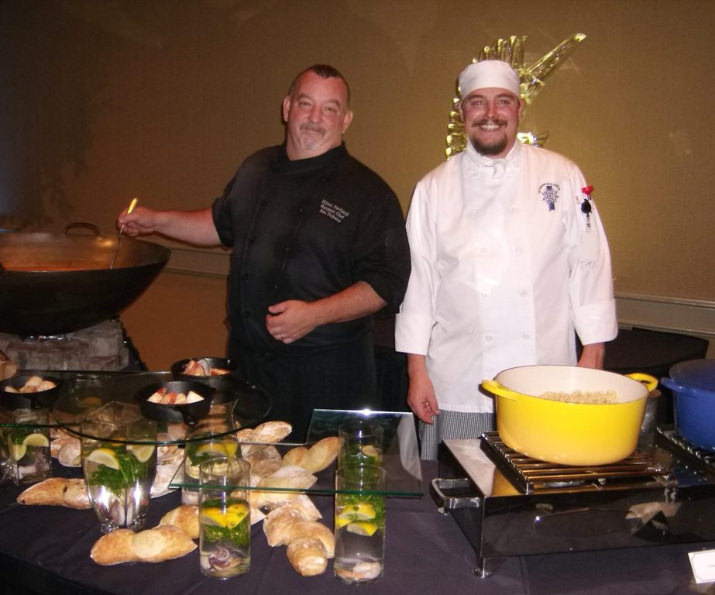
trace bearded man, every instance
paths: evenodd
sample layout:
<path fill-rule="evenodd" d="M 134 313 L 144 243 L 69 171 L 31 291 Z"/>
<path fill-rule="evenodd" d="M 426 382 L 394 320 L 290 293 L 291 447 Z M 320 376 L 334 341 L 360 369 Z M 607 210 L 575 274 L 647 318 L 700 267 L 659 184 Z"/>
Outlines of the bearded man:
<path fill-rule="evenodd" d="M 616 338 L 617 328 L 609 249 L 603 227 L 582 173 L 574 163 L 550 151 L 517 142 L 518 123 L 524 109 L 517 73 L 506 62 L 491 60 L 470 64 L 460 73 L 461 113 L 469 141 L 466 150 L 437 167 L 416 185 L 406 222 L 413 267 L 405 299 L 396 318 L 395 350 L 408 353 L 408 405 L 419 419 L 422 459 L 436 459 L 439 443 L 445 439 L 475 438 L 494 427 L 493 399 L 480 393 L 480 382 L 509 367 L 537 364 L 561 364 L 603 368 L 605 342 Z M 578 357 L 576 334 L 584 347 Z"/>

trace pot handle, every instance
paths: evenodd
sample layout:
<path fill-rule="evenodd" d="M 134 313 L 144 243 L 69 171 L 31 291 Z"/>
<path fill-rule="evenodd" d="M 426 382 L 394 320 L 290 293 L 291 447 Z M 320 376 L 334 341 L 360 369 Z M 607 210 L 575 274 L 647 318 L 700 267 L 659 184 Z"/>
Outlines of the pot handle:
<path fill-rule="evenodd" d="M 72 230 L 81 228 L 90 230 L 96 237 L 101 235 L 99 228 L 95 224 L 88 222 L 74 222 L 66 225 L 64 231 L 65 235 L 71 235 L 70 233 Z"/>
<path fill-rule="evenodd" d="M 473 496 L 451 496 L 446 493 L 447 490 L 452 489 L 463 491 L 471 486 L 471 481 L 467 478 L 433 478 L 431 482 L 431 494 L 441 513 L 446 513 L 447 511 L 468 508 L 481 508 L 481 498 L 476 494 Z"/>
<path fill-rule="evenodd" d="M 486 379 L 482 381 L 480 386 L 487 392 L 510 400 L 515 400 L 522 395 L 505 387 L 495 380 Z"/>
<path fill-rule="evenodd" d="M 635 373 L 631 373 L 626 375 L 627 377 L 640 382 L 645 385 L 649 392 L 651 392 L 657 388 L 658 384 L 658 380 L 654 377 L 648 374 L 644 373 L 637 372 Z"/>

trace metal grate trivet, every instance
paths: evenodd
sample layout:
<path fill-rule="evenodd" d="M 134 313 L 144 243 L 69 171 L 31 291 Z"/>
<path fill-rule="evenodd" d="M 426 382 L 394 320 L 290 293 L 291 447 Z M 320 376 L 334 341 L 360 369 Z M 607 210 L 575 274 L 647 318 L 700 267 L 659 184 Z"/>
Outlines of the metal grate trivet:
<path fill-rule="evenodd" d="M 505 477 L 523 494 L 574 491 L 595 491 L 677 485 L 676 479 L 654 459 L 649 455 L 637 452 L 621 461 L 607 465 L 578 467 L 545 462 L 520 454 L 504 444 L 497 432 L 488 432 L 482 435 L 481 447 Z"/>

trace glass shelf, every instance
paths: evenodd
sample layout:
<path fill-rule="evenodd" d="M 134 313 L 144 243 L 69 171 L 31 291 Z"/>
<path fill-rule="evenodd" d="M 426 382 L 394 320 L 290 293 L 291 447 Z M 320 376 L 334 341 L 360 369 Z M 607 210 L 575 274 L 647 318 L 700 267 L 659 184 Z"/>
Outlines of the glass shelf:
<path fill-rule="evenodd" d="M 55 403 L 52 412 L 56 425 L 77 436 L 98 439 L 102 438 L 82 431 L 79 424 L 90 412 L 110 402 L 137 404 L 135 394 L 149 385 L 163 383 L 174 379 L 169 371 L 150 372 L 53 372 L 54 376 L 60 376 L 66 383 L 62 394 Z M 270 401 L 263 393 L 237 379 L 227 388 L 222 388 L 220 402 L 212 402 L 210 411 L 199 423 L 211 424 L 215 436 L 231 434 L 242 428 L 251 426 L 263 420 L 270 410 Z M 205 437 L 191 438 L 190 427 L 182 423 L 157 422 L 158 430 L 157 438 L 152 440 L 114 439 L 116 441 L 136 444 L 183 445 L 193 440 L 204 441 Z"/>
<path fill-rule="evenodd" d="M 368 419 L 382 428 L 382 444 L 383 448 L 380 458 L 380 466 L 385 469 L 385 488 L 375 493 L 397 497 L 418 497 L 423 495 L 421 469 L 414 415 L 408 412 L 352 411 L 318 409 L 313 412 L 306 444 L 286 443 L 260 444 L 242 441 L 242 445 L 254 445 L 276 448 L 282 456 L 289 450 L 298 446 L 309 447 L 323 438 L 337 436 L 340 425 L 359 419 Z M 313 486 L 307 489 L 273 488 L 239 485 L 231 487 L 270 492 L 294 492 L 312 495 L 324 494 L 332 495 L 336 492 L 334 482 L 335 462 L 326 469 L 316 474 L 317 480 Z M 196 479 L 184 476 L 182 464 L 168 487 L 194 490 L 201 489 Z"/>

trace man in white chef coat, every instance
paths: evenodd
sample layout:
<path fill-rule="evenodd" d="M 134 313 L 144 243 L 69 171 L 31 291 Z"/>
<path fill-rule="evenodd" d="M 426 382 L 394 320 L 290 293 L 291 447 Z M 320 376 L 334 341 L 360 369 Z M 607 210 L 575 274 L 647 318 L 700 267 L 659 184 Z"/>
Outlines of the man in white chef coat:
<path fill-rule="evenodd" d="M 556 153 L 517 142 L 517 128 L 525 104 L 519 96 L 519 76 L 506 62 L 491 60 L 470 64 L 459 76 L 462 116 L 469 141 L 467 148 L 429 173 L 416 185 L 406 222 L 413 266 L 407 292 L 396 321 L 396 351 L 408 353 L 408 404 L 420 421 L 422 459 L 436 459 L 439 442 L 451 438 L 474 438 L 494 428 L 494 400 L 479 391 L 479 382 L 515 365 L 560 364 L 602 368 L 606 342 L 617 337 L 617 326 L 609 249 L 603 227 L 583 175 L 575 164 Z M 576 333 L 584 347 L 577 363 Z"/>

